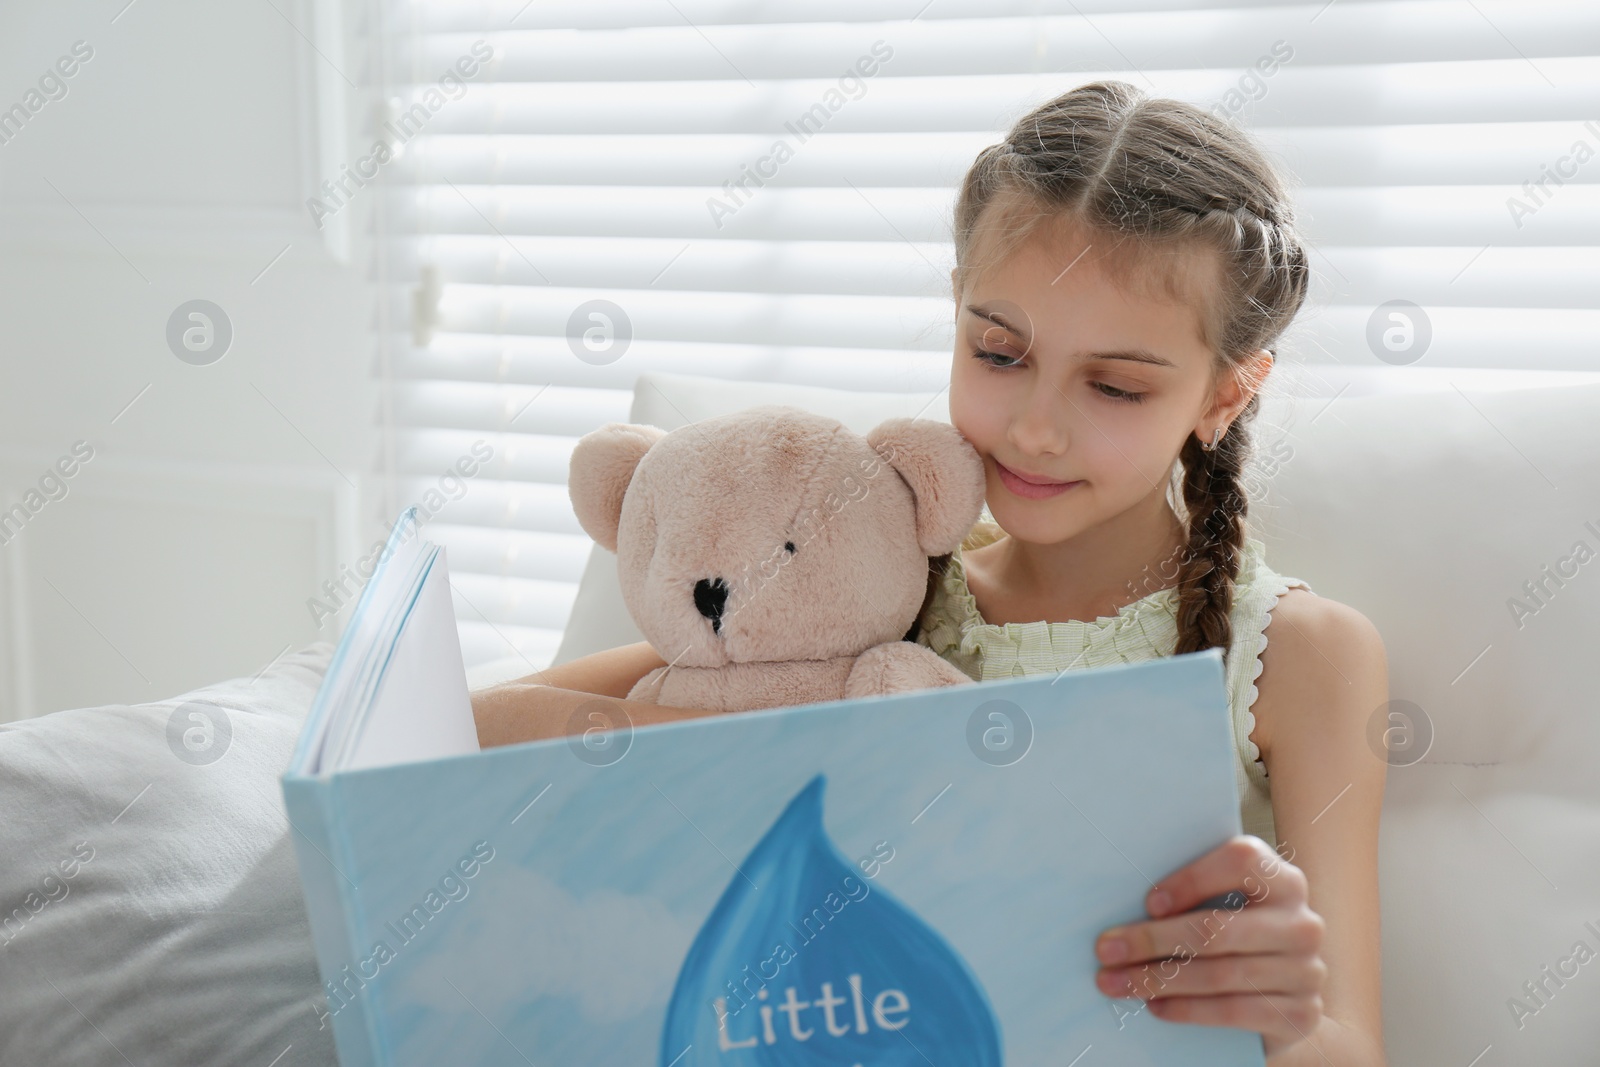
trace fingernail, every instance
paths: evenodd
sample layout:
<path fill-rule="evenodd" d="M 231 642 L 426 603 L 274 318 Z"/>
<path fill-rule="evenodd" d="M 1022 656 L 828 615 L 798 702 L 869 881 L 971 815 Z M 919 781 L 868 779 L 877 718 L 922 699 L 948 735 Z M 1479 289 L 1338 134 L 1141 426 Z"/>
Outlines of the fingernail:
<path fill-rule="evenodd" d="M 1166 891 L 1158 889 L 1151 893 L 1149 900 L 1149 907 L 1152 914 L 1157 915 L 1165 914 L 1171 906 L 1171 897 Z"/>
<path fill-rule="evenodd" d="M 1109 971 L 1100 973 L 1100 980 L 1102 989 L 1111 994 L 1120 994 L 1130 992 L 1132 988 L 1131 980 L 1126 972 L 1118 971 Z"/>
<path fill-rule="evenodd" d="M 1121 962 L 1128 958 L 1129 952 L 1129 947 L 1126 941 L 1120 938 L 1113 937 L 1102 942 L 1099 948 L 1099 954 L 1102 961 L 1113 964 Z"/>

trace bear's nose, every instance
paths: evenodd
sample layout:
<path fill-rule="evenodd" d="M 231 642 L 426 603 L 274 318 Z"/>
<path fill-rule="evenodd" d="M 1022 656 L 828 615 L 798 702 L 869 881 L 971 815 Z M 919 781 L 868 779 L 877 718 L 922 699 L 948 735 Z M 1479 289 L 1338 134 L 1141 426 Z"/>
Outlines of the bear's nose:
<path fill-rule="evenodd" d="M 694 600 L 698 611 L 705 617 L 712 621 L 714 632 L 720 632 L 720 623 L 728 594 L 728 587 L 721 577 L 711 580 L 702 579 L 696 582 L 694 589 Z"/>

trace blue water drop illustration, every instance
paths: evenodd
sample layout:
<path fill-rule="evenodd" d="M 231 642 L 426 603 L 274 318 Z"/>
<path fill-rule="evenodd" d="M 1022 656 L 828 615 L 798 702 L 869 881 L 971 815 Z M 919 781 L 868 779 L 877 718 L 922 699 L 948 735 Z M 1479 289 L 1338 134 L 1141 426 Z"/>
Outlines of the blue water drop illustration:
<path fill-rule="evenodd" d="M 821 815 L 825 776 L 818 774 L 794 798 L 743 861 L 692 944 L 679 973 L 662 1032 L 660 1067 L 813 1067 L 928 1067 L 999 1067 L 1002 1063 L 998 1027 L 990 1004 L 975 976 L 942 936 L 868 878 L 894 853 L 884 841 L 857 867 L 843 858 L 827 835 Z"/>

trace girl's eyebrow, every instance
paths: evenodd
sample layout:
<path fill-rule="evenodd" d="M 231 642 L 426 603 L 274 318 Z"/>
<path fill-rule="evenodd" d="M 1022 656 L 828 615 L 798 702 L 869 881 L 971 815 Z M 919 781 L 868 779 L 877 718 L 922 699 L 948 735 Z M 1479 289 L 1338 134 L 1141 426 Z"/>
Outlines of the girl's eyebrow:
<path fill-rule="evenodd" d="M 1176 367 L 1176 363 L 1142 348 L 1127 349 L 1079 354 L 1082 361 L 1090 361 L 1100 359 L 1116 359 L 1140 362 L 1167 367 Z M 1031 344 L 1031 340 L 1023 332 L 1012 325 L 996 311 L 977 305 L 967 305 L 966 310 L 979 317 L 986 320 L 1027 341 Z"/>

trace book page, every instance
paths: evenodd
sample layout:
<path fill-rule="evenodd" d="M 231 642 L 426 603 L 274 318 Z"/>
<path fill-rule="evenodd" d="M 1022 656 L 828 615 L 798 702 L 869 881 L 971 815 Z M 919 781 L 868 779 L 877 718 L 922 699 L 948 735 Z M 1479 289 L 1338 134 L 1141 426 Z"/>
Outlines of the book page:
<path fill-rule="evenodd" d="M 400 636 L 348 758 L 335 768 L 341 770 L 433 759 L 479 751 L 479 747 L 450 592 L 445 551 L 441 548 L 424 578 L 421 590 L 402 622 Z"/>

